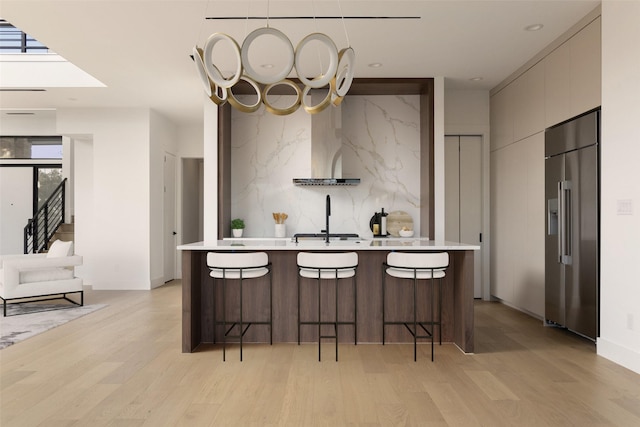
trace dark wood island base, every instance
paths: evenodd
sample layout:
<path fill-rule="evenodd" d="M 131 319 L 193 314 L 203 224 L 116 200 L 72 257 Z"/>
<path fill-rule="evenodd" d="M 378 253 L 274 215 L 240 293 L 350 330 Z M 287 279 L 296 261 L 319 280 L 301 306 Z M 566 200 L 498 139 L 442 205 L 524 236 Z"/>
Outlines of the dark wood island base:
<path fill-rule="evenodd" d="M 182 250 L 182 353 L 195 352 L 199 344 L 220 342 L 221 326 L 217 331 L 213 326 L 213 318 L 221 308 L 218 285 L 214 296 L 213 282 L 206 261 L 208 251 L 266 251 L 272 264 L 273 286 L 273 342 L 278 343 L 297 343 L 297 271 L 296 256 L 298 252 L 318 250 L 312 247 L 285 247 L 272 250 L 259 246 L 231 247 L 223 241 L 215 245 L 193 244 L 178 247 Z M 454 342 L 464 353 L 474 353 L 474 308 L 473 286 L 474 250 L 478 247 L 456 244 L 455 250 L 440 249 L 432 243 L 429 247 L 409 247 L 413 251 L 447 251 L 450 256 L 450 263 L 443 283 L 442 308 L 442 342 Z M 390 250 L 396 250 L 390 247 L 370 248 L 358 250 L 359 262 L 357 273 L 357 323 L 359 343 L 382 343 L 382 264 Z M 387 277 L 386 310 L 387 319 L 402 321 L 412 317 L 411 306 L 412 285 L 410 280 L 400 280 Z M 252 313 L 252 317 L 268 316 L 268 297 L 259 281 L 268 279 L 257 279 L 255 289 L 245 287 L 245 313 Z M 301 318 L 317 320 L 317 292 L 314 281 L 301 279 Z M 339 284 L 340 314 L 341 319 L 352 319 L 354 315 L 351 284 Z M 333 319 L 335 314 L 333 305 L 324 302 L 325 297 L 333 301 L 335 287 L 333 281 L 323 281 L 323 304 L 322 321 Z M 386 326 L 386 342 L 412 342 L 412 338 L 404 326 Z M 244 338 L 244 342 L 268 342 L 268 330 L 264 328 L 250 328 Z M 423 310 L 418 311 L 419 317 L 428 318 L 430 305 L 427 298 L 428 284 L 420 284 L 418 299 L 424 301 Z M 317 329 L 302 327 L 301 342 L 317 342 Z M 340 329 L 340 342 L 353 342 L 353 327 Z M 348 251 L 352 248 L 343 246 L 321 249 L 333 251 Z M 234 298 L 233 286 L 228 285 L 227 298 Z M 449 248 L 452 244 L 445 242 L 444 246 Z"/>

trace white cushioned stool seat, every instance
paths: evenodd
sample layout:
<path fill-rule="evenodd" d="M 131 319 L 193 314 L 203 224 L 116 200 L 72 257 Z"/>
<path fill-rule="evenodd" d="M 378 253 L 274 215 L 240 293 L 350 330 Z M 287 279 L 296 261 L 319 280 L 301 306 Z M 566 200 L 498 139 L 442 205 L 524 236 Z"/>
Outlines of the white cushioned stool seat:
<path fill-rule="evenodd" d="M 426 279 L 437 278 L 441 278 L 445 277 L 445 269 L 449 262 L 449 253 L 423 253 L 401 252 L 390 252 L 387 257 L 387 265 L 390 267 L 385 270 L 391 276 L 401 278 L 407 278 Z"/>
<path fill-rule="evenodd" d="M 319 274 L 321 279 L 335 279 L 337 274 L 337 278 L 347 278 L 355 276 L 356 267 L 358 263 L 358 256 L 356 252 L 340 253 L 318 253 L 300 252 L 297 256 L 297 263 L 299 267 L 299 274 L 303 277 L 317 279 Z"/>
<path fill-rule="evenodd" d="M 269 273 L 267 266 L 268 262 L 268 255 L 264 252 L 238 253 L 227 253 L 211 252 L 207 254 L 207 263 L 210 268 L 210 276 L 216 278 L 239 279 L 241 271 L 244 279 L 261 277 Z"/>

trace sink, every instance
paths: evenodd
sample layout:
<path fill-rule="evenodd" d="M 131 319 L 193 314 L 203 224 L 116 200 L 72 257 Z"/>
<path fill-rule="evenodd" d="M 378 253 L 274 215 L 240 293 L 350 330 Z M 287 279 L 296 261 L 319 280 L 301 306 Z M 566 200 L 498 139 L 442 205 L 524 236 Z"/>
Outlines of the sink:
<path fill-rule="evenodd" d="M 293 237 L 293 241 L 297 243 L 302 240 L 318 240 L 327 238 L 325 233 L 296 233 Z M 360 239 L 359 235 L 354 233 L 329 233 L 329 240 L 355 240 Z"/>

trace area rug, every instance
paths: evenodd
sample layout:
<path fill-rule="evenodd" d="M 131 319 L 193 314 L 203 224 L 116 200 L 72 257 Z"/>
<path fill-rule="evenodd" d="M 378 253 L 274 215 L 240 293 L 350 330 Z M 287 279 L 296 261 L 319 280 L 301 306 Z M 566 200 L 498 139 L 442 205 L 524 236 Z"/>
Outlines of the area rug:
<path fill-rule="evenodd" d="M 26 339 L 106 307 L 106 304 L 98 304 L 79 306 L 70 306 L 67 304 L 50 304 L 24 303 L 22 304 L 12 304 L 7 306 L 7 317 L 2 317 L 0 312 L 0 350 Z"/>

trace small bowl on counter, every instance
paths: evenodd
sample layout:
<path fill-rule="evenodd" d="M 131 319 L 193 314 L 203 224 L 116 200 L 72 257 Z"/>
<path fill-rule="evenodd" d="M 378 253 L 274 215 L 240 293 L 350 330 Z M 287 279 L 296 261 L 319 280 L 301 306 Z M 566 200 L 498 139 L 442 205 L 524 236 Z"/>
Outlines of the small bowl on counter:
<path fill-rule="evenodd" d="M 398 230 L 399 236 L 402 237 L 411 237 L 414 235 L 414 231 L 412 230 L 404 230 L 400 229 L 402 230 Z"/>

